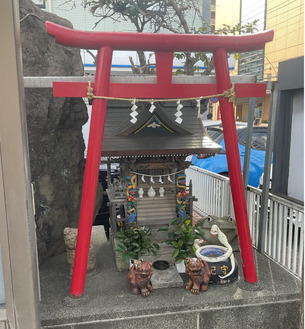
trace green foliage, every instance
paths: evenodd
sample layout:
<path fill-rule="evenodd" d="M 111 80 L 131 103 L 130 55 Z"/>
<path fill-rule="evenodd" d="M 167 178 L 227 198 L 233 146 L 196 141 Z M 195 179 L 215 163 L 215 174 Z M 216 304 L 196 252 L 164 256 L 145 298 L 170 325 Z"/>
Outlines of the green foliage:
<path fill-rule="evenodd" d="M 219 29 L 213 32 L 213 27 L 206 22 L 202 13 L 202 9 L 198 2 L 187 0 L 163 0 L 159 1 L 155 0 L 140 0 L 136 1 L 122 0 L 83 0 L 83 4 L 85 8 L 89 8 L 91 12 L 95 17 L 99 18 L 95 25 L 95 27 L 103 20 L 113 20 L 116 24 L 125 21 L 129 21 L 134 25 L 137 32 L 142 32 L 147 31 L 155 33 L 162 31 L 173 33 L 196 34 L 207 34 L 211 33 L 225 35 L 232 35 L 253 33 L 258 30 L 256 26 L 259 20 L 255 20 L 251 23 L 239 24 L 232 26 L 225 24 Z M 184 61 L 184 69 L 178 68 L 174 74 L 175 75 L 183 74 L 192 75 L 199 70 L 197 63 L 199 60 L 203 61 L 206 68 L 203 74 L 208 76 L 212 72 L 214 63 L 213 56 L 209 56 L 205 53 L 189 53 L 176 53 L 175 57 Z M 141 68 L 147 66 L 148 62 L 143 53 L 139 58 L 140 60 Z M 199 20 L 202 22 L 202 26 L 196 27 L 194 23 Z M 151 71 L 142 69 L 143 73 L 147 74 Z M 65 0 L 69 2 L 74 0 Z M 184 17 L 188 17 L 187 21 Z"/>
<path fill-rule="evenodd" d="M 188 257 L 193 257 L 196 251 L 193 245 L 195 240 L 195 239 L 199 239 L 203 237 L 204 232 L 201 228 L 196 225 L 192 226 L 189 216 L 184 216 L 186 217 L 180 218 L 176 217 L 172 219 L 169 226 L 159 229 L 159 231 L 168 231 L 168 238 L 166 242 L 168 245 L 172 245 L 174 249 L 172 256 L 175 260 L 177 264 L 183 261 Z"/>
<path fill-rule="evenodd" d="M 129 262 L 130 259 L 137 259 L 137 260 L 141 259 L 143 255 L 151 253 L 156 256 L 158 249 L 159 251 L 159 245 L 156 243 L 152 243 L 151 238 L 152 232 L 151 228 L 147 229 L 144 227 L 139 227 L 134 223 L 129 229 L 123 230 L 122 228 L 118 231 L 117 236 L 119 240 L 118 246 L 113 250 L 120 252 L 125 261 Z"/>
<path fill-rule="evenodd" d="M 225 24 L 223 24 L 222 28 L 219 29 L 215 31 L 215 34 L 228 35 L 250 34 L 258 31 L 258 30 L 256 26 L 259 21 L 260 20 L 255 20 L 250 23 L 240 24 L 242 23 L 237 23 L 236 25 L 232 26 Z"/>

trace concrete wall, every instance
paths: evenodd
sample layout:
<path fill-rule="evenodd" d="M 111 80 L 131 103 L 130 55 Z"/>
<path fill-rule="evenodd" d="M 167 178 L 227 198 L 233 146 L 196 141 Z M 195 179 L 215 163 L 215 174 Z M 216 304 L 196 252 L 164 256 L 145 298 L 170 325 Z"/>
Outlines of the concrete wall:
<path fill-rule="evenodd" d="M 274 144 L 273 163 L 272 186 L 272 193 L 285 195 L 304 202 L 303 182 L 304 182 L 304 86 L 304 57 L 299 57 L 279 63 L 279 81 L 278 86 L 279 91 L 277 96 L 277 105 L 275 121 L 276 126 Z"/>
<path fill-rule="evenodd" d="M 304 96 L 303 92 L 299 92 L 294 95 L 293 99 L 292 122 L 291 138 L 290 147 L 290 152 L 288 186 L 288 196 L 304 202 L 304 185 L 299 182 L 304 182 Z"/>

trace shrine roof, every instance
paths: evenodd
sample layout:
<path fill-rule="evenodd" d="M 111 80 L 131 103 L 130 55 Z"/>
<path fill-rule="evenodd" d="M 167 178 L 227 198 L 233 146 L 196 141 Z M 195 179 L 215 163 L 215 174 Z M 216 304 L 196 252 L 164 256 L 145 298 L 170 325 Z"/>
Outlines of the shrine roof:
<path fill-rule="evenodd" d="M 149 110 L 151 105 L 150 103 L 136 103 L 138 115 L 135 124 L 131 123 L 131 102 L 112 100 L 108 102 L 102 151 L 102 156 L 128 156 L 173 155 L 206 154 L 218 153 L 222 148 L 208 136 L 200 118 L 198 118 L 198 110 L 195 101 L 180 102 L 183 106 L 182 111 L 182 117 L 183 121 L 179 124 L 175 122 L 177 109 L 177 102 L 162 102 L 153 104 L 157 107 L 152 114 Z"/>

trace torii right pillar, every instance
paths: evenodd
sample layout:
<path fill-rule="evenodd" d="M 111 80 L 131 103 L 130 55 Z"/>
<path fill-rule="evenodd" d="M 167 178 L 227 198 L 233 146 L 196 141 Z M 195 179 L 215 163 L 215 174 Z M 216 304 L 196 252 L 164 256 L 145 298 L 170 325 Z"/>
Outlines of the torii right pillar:
<path fill-rule="evenodd" d="M 244 276 L 249 283 L 256 283 L 257 279 L 250 232 L 248 218 L 245 195 L 246 194 L 241 192 L 244 191 L 238 143 L 235 120 L 233 103 L 229 102 L 228 98 L 220 97 L 219 101 L 220 105 L 221 118 L 223 127 L 224 140 L 226 149 L 228 168 L 231 186 L 232 197 L 237 225 L 242 263 Z M 227 56 L 227 50 L 220 48 L 214 52 L 214 57 L 216 80 L 218 92 L 221 93 L 225 90 L 229 90 L 231 86 Z"/>

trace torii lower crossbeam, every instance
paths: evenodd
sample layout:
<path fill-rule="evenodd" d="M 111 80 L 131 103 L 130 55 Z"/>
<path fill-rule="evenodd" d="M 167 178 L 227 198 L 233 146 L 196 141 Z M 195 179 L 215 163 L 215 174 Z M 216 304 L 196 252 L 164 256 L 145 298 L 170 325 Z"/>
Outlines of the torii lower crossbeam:
<path fill-rule="evenodd" d="M 57 42 L 63 45 L 73 47 L 98 50 L 94 94 L 100 96 L 142 99 L 140 98 L 188 98 L 220 94 L 231 88 L 227 56 L 227 52 L 241 52 L 262 49 L 266 42 L 273 40 L 273 31 L 268 31 L 255 35 L 239 36 L 192 35 L 103 32 L 88 32 L 69 29 L 46 21 L 47 32 L 55 36 Z M 89 248 L 92 226 L 99 167 L 102 145 L 107 103 L 106 99 L 93 99 L 92 112 L 80 215 L 75 258 L 70 295 L 72 297 L 81 297 L 84 289 Z M 238 232 L 243 269 L 245 280 L 251 284 L 257 282 L 245 197 L 235 124 L 233 104 L 224 98 L 220 96 L 220 106 L 232 193 L 233 202 Z M 136 50 L 155 51 L 156 56 L 157 78 L 157 84 L 109 84 L 112 54 L 113 50 Z M 215 61 L 216 83 L 207 85 L 201 84 L 192 85 L 184 84 L 172 84 L 173 51 L 206 52 L 213 52 Z M 79 83 L 53 83 L 55 97 L 85 97 L 87 93 L 86 85 Z M 235 85 L 236 97 L 265 97 L 266 84 Z"/>

